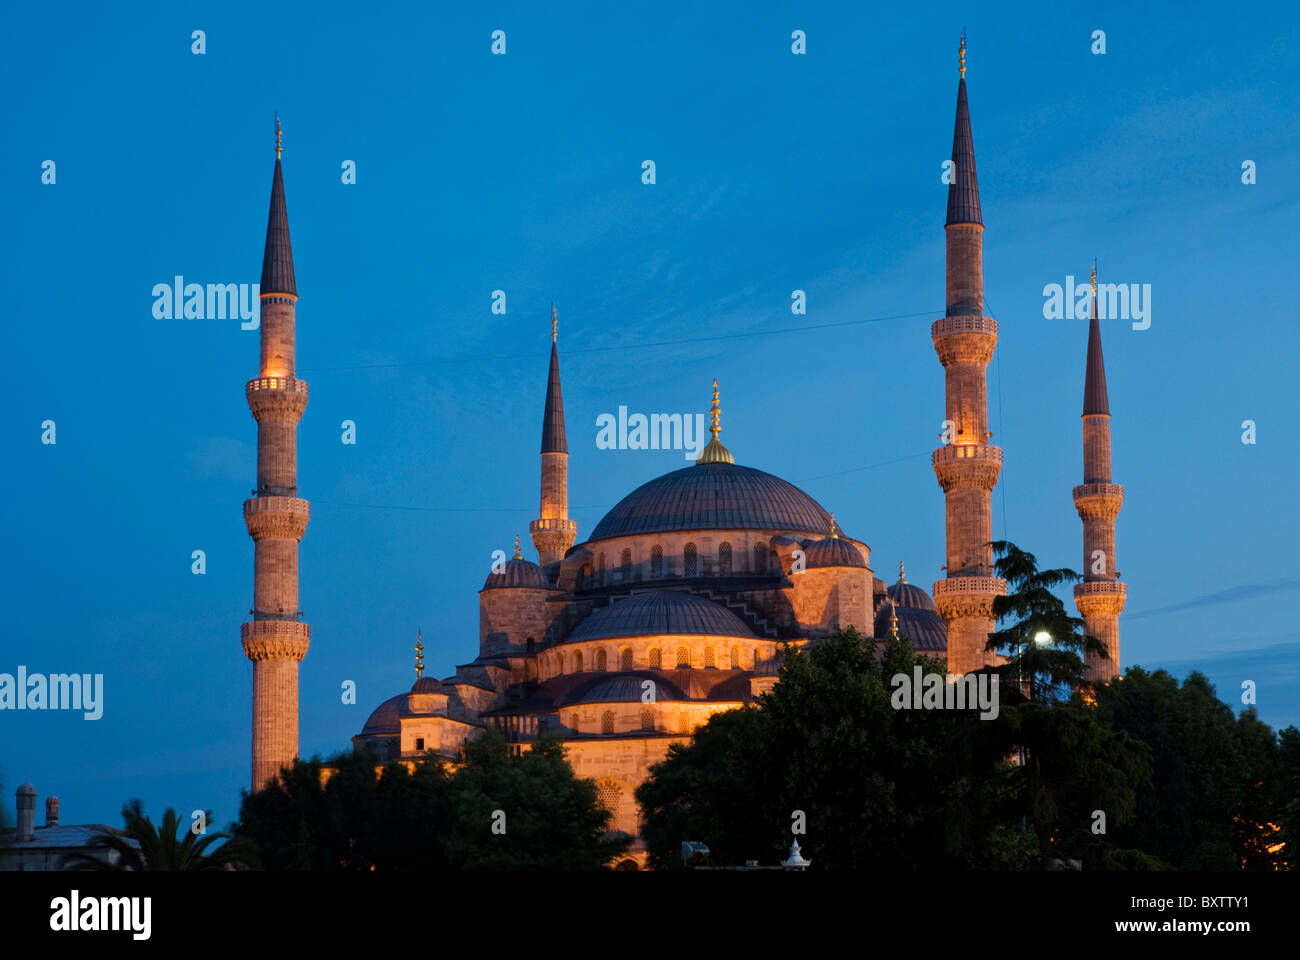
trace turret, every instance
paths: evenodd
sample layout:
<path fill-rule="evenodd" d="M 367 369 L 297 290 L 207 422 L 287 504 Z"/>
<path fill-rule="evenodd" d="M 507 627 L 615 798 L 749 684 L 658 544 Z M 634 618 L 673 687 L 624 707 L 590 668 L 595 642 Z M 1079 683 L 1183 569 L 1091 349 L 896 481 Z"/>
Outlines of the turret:
<path fill-rule="evenodd" d="M 1098 313 L 1096 271 L 1094 263 L 1091 278 L 1092 306 L 1087 353 L 1082 421 L 1084 483 L 1073 488 L 1073 500 L 1083 524 L 1084 580 L 1075 586 L 1075 603 L 1086 624 L 1086 633 L 1103 642 L 1109 658 L 1104 659 L 1090 653 L 1085 656 L 1086 678 L 1093 682 L 1107 682 L 1118 674 L 1120 663 L 1118 617 L 1126 604 L 1126 586 L 1118 581 L 1115 546 L 1115 522 L 1123 502 L 1123 486 L 1111 482 L 1110 416 Z"/>
<path fill-rule="evenodd" d="M 295 317 L 297 296 L 281 165 L 281 129 L 276 115 L 276 156 L 260 289 L 260 375 L 246 384 L 246 398 L 258 428 L 257 488 L 243 506 L 246 527 L 254 543 L 254 598 L 251 621 L 241 625 L 243 650 L 253 666 L 252 785 L 256 791 L 275 779 L 281 767 L 292 764 L 298 749 L 298 666 L 310 644 L 310 628 L 300 620 L 298 589 L 298 546 L 309 520 L 309 503 L 297 497 L 296 430 L 309 396 L 306 382 L 295 378 Z"/>
<path fill-rule="evenodd" d="M 567 517 L 567 463 L 568 457 L 557 345 L 558 325 L 556 311 L 552 304 L 552 343 L 543 421 L 541 453 L 540 518 L 530 523 L 530 534 L 543 566 L 560 561 L 576 539 L 577 524 Z"/>
<path fill-rule="evenodd" d="M 948 671 L 958 675 L 997 661 L 996 655 L 984 650 L 993 627 L 992 598 L 1006 593 L 1006 582 L 993 576 L 991 495 L 1001 469 L 1002 451 L 989 443 L 986 369 L 997 343 L 998 323 L 983 314 L 982 244 L 983 226 L 965 80 L 965 40 L 963 31 L 959 57 L 959 78 L 946 223 L 946 313 L 932 325 L 932 341 L 945 371 L 944 445 L 933 452 L 932 463 L 946 500 L 947 576 L 934 584 L 934 599 L 939 613 L 948 625 Z"/>

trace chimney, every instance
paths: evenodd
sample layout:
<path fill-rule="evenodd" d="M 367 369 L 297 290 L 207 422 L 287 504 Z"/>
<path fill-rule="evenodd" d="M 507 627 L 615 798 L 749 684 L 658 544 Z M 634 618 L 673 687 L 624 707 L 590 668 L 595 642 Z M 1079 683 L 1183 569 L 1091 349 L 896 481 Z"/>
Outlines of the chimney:
<path fill-rule="evenodd" d="M 59 801 L 57 797 L 52 796 L 47 798 L 45 806 L 46 818 L 46 828 L 59 826 Z"/>
<path fill-rule="evenodd" d="M 34 818 L 36 794 L 35 788 L 29 783 L 25 783 L 17 789 L 17 820 L 16 841 L 20 843 L 34 840 Z"/>

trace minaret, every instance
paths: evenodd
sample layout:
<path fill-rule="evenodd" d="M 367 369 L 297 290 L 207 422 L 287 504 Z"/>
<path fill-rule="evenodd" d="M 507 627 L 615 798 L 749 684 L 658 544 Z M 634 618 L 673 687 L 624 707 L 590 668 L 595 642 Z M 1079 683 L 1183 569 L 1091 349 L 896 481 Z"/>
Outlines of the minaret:
<path fill-rule="evenodd" d="M 1105 645 L 1109 659 L 1104 660 L 1091 653 L 1085 656 L 1086 678 L 1092 682 L 1106 683 L 1118 674 L 1120 666 L 1118 618 L 1126 603 L 1126 585 L 1118 581 L 1115 548 L 1115 522 L 1123 501 L 1123 486 L 1111 482 L 1110 415 L 1098 315 L 1096 273 L 1094 264 L 1091 277 L 1092 306 L 1087 353 L 1084 399 L 1082 419 L 1084 483 L 1073 488 L 1073 500 L 1083 524 L 1084 578 L 1074 589 L 1076 606 L 1085 621 L 1087 634 L 1096 638 Z"/>
<path fill-rule="evenodd" d="M 295 318 L 296 290 L 281 166 L 281 131 L 276 115 L 276 157 L 260 289 L 260 375 L 246 384 L 246 398 L 258 428 L 257 490 L 243 505 L 247 529 L 254 542 L 254 619 L 241 625 L 244 652 L 253 664 L 252 787 L 257 791 L 275 779 L 281 767 L 292 763 L 298 752 L 298 666 L 309 646 L 310 628 L 298 618 L 298 545 L 309 520 L 309 503 L 297 497 L 296 430 L 309 396 L 307 383 L 295 378 Z"/>
<path fill-rule="evenodd" d="M 552 345 L 544 413 L 541 449 L 540 517 L 529 525 L 531 536 L 542 566 L 560 561 L 576 539 L 577 524 L 567 516 L 567 463 L 568 457 L 557 346 L 558 323 L 554 303 L 552 309 Z"/>
<path fill-rule="evenodd" d="M 1002 464 L 1002 450 L 988 443 L 986 368 L 997 344 L 997 321 L 983 315 L 982 221 L 965 80 L 965 40 L 963 31 L 959 56 L 959 79 L 946 224 L 946 315 L 932 325 L 932 339 L 946 378 L 945 443 L 932 454 L 933 467 L 946 498 L 947 577 L 933 584 L 937 611 L 948 624 L 948 671 L 958 675 L 998 661 L 995 654 L 985 652 L 988 636 L 994 629 L 992 598 L 1006 593 L 1005 581 L 993 576 L 991 498 Z"/>

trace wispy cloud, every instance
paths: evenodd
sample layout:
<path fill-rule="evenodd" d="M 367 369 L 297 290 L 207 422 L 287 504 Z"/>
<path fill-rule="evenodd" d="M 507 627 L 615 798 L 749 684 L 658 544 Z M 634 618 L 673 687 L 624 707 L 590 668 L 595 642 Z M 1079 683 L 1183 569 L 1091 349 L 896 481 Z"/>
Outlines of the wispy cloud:
<path fill-rule="evenodd" d="M 1126 616 L 1126 620 L 1130 621 L 1192 609 L 1245 601 L 1300 588 L 1300 578 L 1290 577 L 1257 583 L 1241 585 L 1178 603 Z"/>

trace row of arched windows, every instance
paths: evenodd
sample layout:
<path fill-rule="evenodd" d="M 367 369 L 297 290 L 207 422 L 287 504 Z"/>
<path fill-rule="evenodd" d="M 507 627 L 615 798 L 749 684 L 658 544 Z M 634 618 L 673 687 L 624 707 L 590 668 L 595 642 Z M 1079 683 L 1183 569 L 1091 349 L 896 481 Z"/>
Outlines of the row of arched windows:
<path fill-rule="evenodd" d="M 689 578 L 700 576 L 700 565 L 697 544 L 688 541 L 683 548 L 683 576 Z M 716 575 L 726 577 L 733 576 L 733 546 L 725 541 L 718 545 Z M 651 549 L 649 567 L 649 580 L 663 580 L 667 574 L 662 544 L 654 544 Z M 771 550 L 767 544 L 755 543 L 753 549 L 753 572 L 757 574 L 765 573 L 769 570 Z M 633 579 L 634 567 L 631 548 L 623 548 L 618 566 L 619 582 L 628 582 Z M 593 574 L 596 586 L 607 584 L 605 553 L 601 552 L 597 556 Z"/>
<path fill-rule="evenodd" d="M 584 671 L 584 655 L 580 650 L 572 652 L 572 661 L 568 660 L 564 651 L 558 651 L 553 656 L 545 655 L 542 660 L 542 675 L 546 677 L 566 674 L 566 664 L 571 663 L 573 672 L 579 673 Z M 680 645 L 671 651 L 673 669 L 688 669 L 692 667 L 691 651 L 688 645 Z M 622 647 L 618 654 L 618 671 L 630 671 L 636 669 L 632 647 Z M 664 669 L 664 655 L 660 647 L 651 647 L 646 654 L 646 668 L 654 670 Z M 609 668 L 609 656 L 606 648 L 600 647 L 595 651 L 594 666 L 595 672 L 606 672 Z M 702 667 L 706 669 L 719 668 L 717 652 L 713 645 L 704 646 Z M 730 648 L 729 669 L 743 669 L 741 649 L 737 644 Z M 754 651 L 754 663 L 757 664 L 758 650 Z"/>

